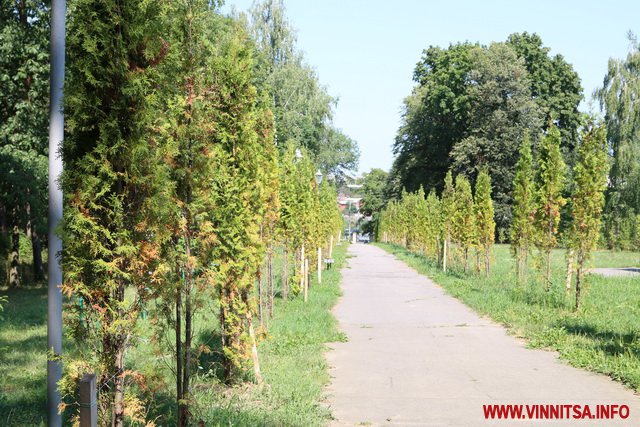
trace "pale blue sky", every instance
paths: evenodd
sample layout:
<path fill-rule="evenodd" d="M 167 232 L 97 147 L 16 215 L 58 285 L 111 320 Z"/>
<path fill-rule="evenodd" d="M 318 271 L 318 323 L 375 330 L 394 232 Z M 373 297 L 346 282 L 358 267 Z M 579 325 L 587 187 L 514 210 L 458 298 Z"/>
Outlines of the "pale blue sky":
<path fill-rule="evenodd" d="M 391 149 L 400 121 L 402 99 L 411 92 L 413 69 L 423 50 L 430 45 L 447 46 L 451 43 L 465 40 L 487 44 L 493 41 L 504 41 L 511 32 L 537 32 L 553 54 L 561 53 L 580 75 L 587 102 L 583 102 L 582 109 L 587 110 L 592 91 L 602 83 L 609 57 L 625 57 L 630 46 L 625 34 L 629 30 L 640 34 L 640 1 L 565 1 L 561 0 L 517 1 L 464 1 L 456 0 L 422 1 L 400 0 L 390 1 L 368 0 L 285 0 L 289 19 L 297 31 L 298 47 L 305 51 L 307 62 L 316 68 L 321 82 L 327 86 L 331 95 L 339 97 L 334 119 L 335 125 L 358 142 L 361 152 L 359 171 L 367 171 L 373 167 L 389 169 L 393 160 Z M 223 10 L 228 12 L 233 5 L 240 11 L 246 10 L 254 0 L 227 0 Z"/>

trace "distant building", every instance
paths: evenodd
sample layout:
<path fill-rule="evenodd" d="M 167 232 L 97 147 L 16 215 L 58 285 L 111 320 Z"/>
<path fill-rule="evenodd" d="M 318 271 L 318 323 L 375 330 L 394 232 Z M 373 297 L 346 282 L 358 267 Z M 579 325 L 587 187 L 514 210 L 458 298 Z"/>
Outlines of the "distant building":
<path fill-rule="evenodd" d="M 351 204 L 351 206 L 355 206 L 358 210 L 360 209 L 360 205 L 362 198 L 360 197 L 349 197 L 343 194 L 340 194 L 337 201 L 339 206 L 340 210 L 343 211 L 348 208 L 349 204 Z"/>

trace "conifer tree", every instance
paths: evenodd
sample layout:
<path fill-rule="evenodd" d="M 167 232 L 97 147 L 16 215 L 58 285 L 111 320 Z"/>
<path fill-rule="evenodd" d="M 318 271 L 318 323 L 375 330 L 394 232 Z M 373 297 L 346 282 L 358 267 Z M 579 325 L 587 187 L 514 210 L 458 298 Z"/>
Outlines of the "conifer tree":
<path fill-rule="evenodd" d="M 491 180 L 489 175 L 486 170 L 481 170 L 478 176 L 475 188 L 475 209 L 478 249 L 483 253 L 485 275 L 489 276 L 491 256 L 495 235 L 495 225 L 493 203 L 491 197 Z"/>
<path fill-rule="evenodd" d="M 534 201 L 535 199 L 532 164 L 532 156 L 529 135 L 526 131 L 520 149 L 520 157 L 516 166 L 516 174 L 514 180 L 514 195 L 513 218 L 510 231 L 511 251 L 516 261 L 516 272 L 519 280 L 523 280 L 528 255 L 534 242 Z"/>
<path fill-rule="evenodd" d="M 296 208 L 299 199 L 296 193 L 297 189 L 296 185 L 295 148 L 293 141 L 288 141 L 284 148 L 280 157 L 279 180 L 280 195 L 279 218 L 277 224 L 277 229 L 278 237 L 283 246 L 282 296 L 284 300 L 288 299 L 290 281 L 289 272 L 290 251 L 295 249 L 297 241 L 296 236 L 299 220 Z"/>
<path fill-rule="evenodd" d="M 576 258 L 576 289 L 575 308 L 579 310 L 584 274 L 585 264 L 589 261 L 592 250 L 596 247 L 601 226 L 601 218 L 605 200 L 604 193 L 607 186 L 607 176 L 608 172 L 606 134 L 605 125 L 596 123 L 591 118 L 582 131 L 580 144 L 578 148 L 578 156 L 576 165 L 574 169 L 575 191 L 572 197 L 572 220 L 569 244 L 574 251 Z"/>
<path fill-rule="evenodd" d="M 453 181 L 451 170 L 449 170 L 445 176 L 443 192 L 441 198 L 441 210 L 443 234 L 443 255 L 442 259 L 443 271 L 447 272 L 447 265 L 450 258 L 450 251 L 452 228 L 452 219 L 455 209 L 455 205 Z"/>
<path fill-rule="evenodd" d="M 454 210 L 451 222 L 451 237 L 457 242 L 462 252 L 464 273 L 468 271 L 469 250 L 476 240 L 476 221 L 474 209 L 474 202 L 469 181 L 464 175 L 457 175 L 454 196 Z"/>
<path fill-rule="evenodd" d="M 61 259 L 64 272 L 63 292 L 76 301 L 81 297 L 83 306 L 73 304 L 71 310 L 83 311 L 66 317 L 75 338 L 81 342 L 82 365 L 96 373 L 100 390 L 99 412 L 102 420 L 111 420 L 112 426 L 124 426 L 126 413 L 132 418 L 143 405 L 132 403 L 131 408 L 125 408 L 125 388 L 129 381 L 140 378 L 125 367 L 126 353 L 134 338 L 136 321 L 151 286 L 162 274 L 158 248 L 167 234 L 158 219 L 169 204 L 166 177 L 160 159 L 166 154 L 156 135 L 158 104 L 154 92 L 159 81 L 159 65 L 164 62 L 166 53 L 160 35 L 162 16 L 161 1 L 129 2 L 77 0 L 70 4 L 68 32 L 68 60 L 65 105 L 67 128 L 62 152 L 65 166 L 62 182 L 65 199 L 65 209 L 62 230 L 64 245 Z M 62 391 L 74 396 L 75 382 L 70 379 L 62 384 Z"/>
<path fill-rule="evenodd" d="M 442 225 L 441 203 L 436 194 L 433 188 L 426 199 L 426 225 L 427 255 L 435 259 L 440 266 L 441 258 Z"/>
<path fill-rule="evenodd" d="M 538 165 L 535 183 L 536 189 L 536 214 L 535 219 L 537 239 L 536 245 L 544 257 L 545 279 L 545 284 L 547 291 L 551 284 L 551 250 L 557 246 L 557 237 L 560 218 L 560 209 L 565 203 L 562 193 L 564 186 L 565 166 L 560 149 L 560 131 L 552 125 L 542 140 L 539 147 Z"/>
<path fill-rule="evenodd" d="M 416 247 L 422 254 L 426 256 L 428 252 L 428 246 L 430 242 L 429 240 L 431 231 L 428 215 L 428 208 L 424 190 L 421 186 L 414 194 L 414 221 L 417 232 L 417 243 Z"/>

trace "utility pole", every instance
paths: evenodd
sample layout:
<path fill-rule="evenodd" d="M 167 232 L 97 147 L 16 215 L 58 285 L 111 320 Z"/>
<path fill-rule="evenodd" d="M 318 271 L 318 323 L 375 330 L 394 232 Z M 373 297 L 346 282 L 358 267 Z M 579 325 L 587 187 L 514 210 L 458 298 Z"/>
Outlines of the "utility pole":
<path fill-rule="evenodd" d="M 62 218 L 63 202 L 61 189 L 59 185 L 60 176 L 63 169 L 60 147 L 64 136 L 64 118 L 62 108 L 65 62 L 65 34 L 66 4 L 65 0 L 52 0 L 51 9 L 51 26 L 50 87 L 50 117 L 48 163 L 48 285 L 47 345 L 54 358 L 50 361 L 51 353 L 47 365 L 47 373 L 48 423 L 49 427 L 62 427 L 62 418 L 58 411 L 58 407 L 61 402 L 61 398 L 57 384 L 62 374 L 62 364 L 58 357 L 62 352 L 62 295 L 60 286 L 62 282 L 62 272 L 58 256 L 62 248 L 62 241 L 56 234 L 56 230 Z"/>

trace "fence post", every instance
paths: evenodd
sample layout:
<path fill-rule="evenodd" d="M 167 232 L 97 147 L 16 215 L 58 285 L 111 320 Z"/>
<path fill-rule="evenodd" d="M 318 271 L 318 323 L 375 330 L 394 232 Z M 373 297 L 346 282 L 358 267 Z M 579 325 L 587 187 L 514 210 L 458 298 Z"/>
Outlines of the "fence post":
<path fill-rule="evenodd" d="M 85 374 L 80 381 L 80 427 L 97 427 L 97 403 L 96 380 L 95 374 Z"/>

